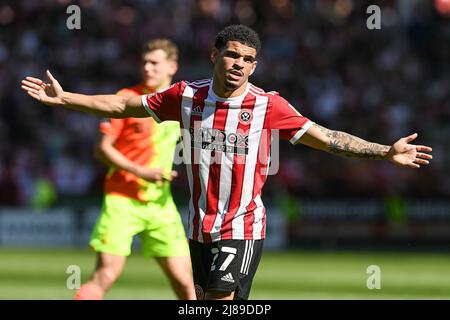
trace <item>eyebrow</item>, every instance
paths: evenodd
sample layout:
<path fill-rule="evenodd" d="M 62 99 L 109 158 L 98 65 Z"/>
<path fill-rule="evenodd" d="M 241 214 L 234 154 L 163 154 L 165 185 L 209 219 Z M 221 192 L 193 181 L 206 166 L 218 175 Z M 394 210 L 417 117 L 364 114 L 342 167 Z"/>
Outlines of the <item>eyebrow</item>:
<path fill-rule="evenodd" d="M 239 56 L 240 58 L 241 56 L 248 59 L 250 59 L 253 61 L 256 61 L 256 57 L 249 55 L 242 56 L 239 52 L 227 49 L 225 52 L 225 54 L 234 54 Z"/>

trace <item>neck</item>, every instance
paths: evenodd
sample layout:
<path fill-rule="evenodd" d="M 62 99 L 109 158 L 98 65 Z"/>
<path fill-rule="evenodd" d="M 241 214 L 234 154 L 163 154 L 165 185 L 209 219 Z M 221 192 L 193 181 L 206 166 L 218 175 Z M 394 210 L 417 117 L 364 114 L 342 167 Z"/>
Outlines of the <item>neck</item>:
<path fill-rule="evenodd" d="M 163 82 L 157 86 L 148 86 L 145 82 L 143 83 L 146 89 L 147 89 L 151 92 L 156 92 L 163 89 L 168 88 L 171 84 L 171 79 L 168 80 Z"/>
<path fill-rule="evenodd" d="M 227 89 L 224 84 L 223 86 L 220 82 L 216 77 L 213 77 L 213 85 L 212 87 L 214 94 L 221 98 L 231 98 L 236 97 L 242 95 L 245 91 L 247 87 L 248 81 L 246 81 L 243 85 L 238 88 L 234 89 Z"/>

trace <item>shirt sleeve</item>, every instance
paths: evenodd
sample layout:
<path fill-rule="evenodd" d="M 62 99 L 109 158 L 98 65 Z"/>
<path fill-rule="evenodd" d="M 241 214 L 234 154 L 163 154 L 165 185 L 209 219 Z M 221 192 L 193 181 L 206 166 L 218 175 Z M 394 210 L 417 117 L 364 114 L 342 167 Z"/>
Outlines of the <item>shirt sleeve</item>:
<path fill-rule="evenodd" d="M 169 120 L 181 122 L 181 93 L 182 81 L 174 84 L 167 89 L 161 92 L 157 92 L 153 94 L 143 95 L 141 97 L 143 106 L 150 115 L 158 122 L 166 121 Z"/>
<path fill-rule="evenodd" d="M 126 119 L 121 119 L 103 118 L 100 123 L 99 126 L 99 130 L 102 134 L 116 138 L 120 135 L 125 124 Z"/>
<path fill-rule="evenodd" d="M 270 124 L 271 122 L 271 129 L 279 130 L 280 138 L 284 140 L 289 140 L 292 144 L 296 144 L 301 137 L 311 126 L 313 122 L 299 113 L 289 102 L 277 94 L 275 93 L 273 97 Z"/>

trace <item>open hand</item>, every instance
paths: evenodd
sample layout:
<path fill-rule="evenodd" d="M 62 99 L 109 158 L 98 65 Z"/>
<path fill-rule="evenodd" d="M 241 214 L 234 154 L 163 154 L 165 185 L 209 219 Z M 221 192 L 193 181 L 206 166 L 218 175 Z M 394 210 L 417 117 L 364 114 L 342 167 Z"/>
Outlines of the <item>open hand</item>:
<path fill-rule="evenodd" d="M 26 91 L 28 95 L 37 100 L 43 103 L 51 106 L 60 105 L 62 104 L 62 96 L 64 92 L 61 86 L 57 80 L 53 77 L 49 70 L 47 70 L 46 73 L 49 82 L 45 83 L 40 79 L 32 77 L 26 77 L 22 82 L 21 88 Z"/>
<path fill-rule="evenodd" d="M 397 165 L 410 167 L 411 168 L 420 168 L 421 165 L 428 165 L 430 160 L 432 159 L 432 155 L 424 152 L 432 152 L 432 148 L 427 146 L 408 144 L 417 138 L 418 134 L 415 133 L 407 137 L 402 138 L 393 144 L 389 151 L 388 158 L 390 161 Z"/>

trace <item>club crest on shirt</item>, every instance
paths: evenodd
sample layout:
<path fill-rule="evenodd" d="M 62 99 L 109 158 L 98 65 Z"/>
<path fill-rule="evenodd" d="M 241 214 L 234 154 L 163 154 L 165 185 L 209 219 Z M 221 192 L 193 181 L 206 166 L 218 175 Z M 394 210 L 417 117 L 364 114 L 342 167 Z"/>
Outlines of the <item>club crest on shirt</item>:
<path fill-rule="evenodd" d="M 241 110 L 238 116 L 238 119 L 241 124 L 247 124 L 251 122 L 253 118 L 253 115 L 251 110 L 250 110 L 245 109 Z"/>

